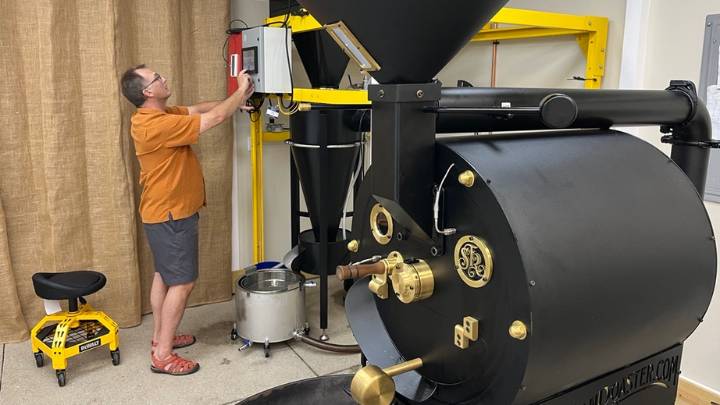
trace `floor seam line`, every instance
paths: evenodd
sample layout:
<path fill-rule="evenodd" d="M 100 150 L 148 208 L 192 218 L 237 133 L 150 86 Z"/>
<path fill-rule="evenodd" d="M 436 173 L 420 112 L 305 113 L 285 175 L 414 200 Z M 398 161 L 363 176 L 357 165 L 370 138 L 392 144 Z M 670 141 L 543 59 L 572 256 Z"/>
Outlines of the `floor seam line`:
<path fill-rule="evenodd" d="M 302 358 L 303 357 L 299 355 L 290 344 L 286 342 L 285 344 L 293 351 L 296 355 L 310 370 L 315 376 L 315 377 L 319 377 L 320 375 Z"/>
<path fill-rule="evenodd" d="M 325 376 L 330 375 L 341 372 L 353 369 L 356 366 L 354 365 L 349 367 L 348 367 L 334 371 L 332 371 L 326 374 L 324 374 Z"/>

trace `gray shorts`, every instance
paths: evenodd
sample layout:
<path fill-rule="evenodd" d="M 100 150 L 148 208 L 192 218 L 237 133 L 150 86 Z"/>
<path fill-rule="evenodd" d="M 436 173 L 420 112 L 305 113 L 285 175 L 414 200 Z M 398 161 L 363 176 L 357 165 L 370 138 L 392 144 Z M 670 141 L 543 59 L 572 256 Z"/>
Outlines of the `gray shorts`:
<path fill-rule="evenodd" d="M 161 276 L 165 284 L 169 286 L 189 283 L 195 281 L 198 276 L 198 226 L 199 214 L 196 213 L 190 217 L 177 220 L 170 219 L 161 223 L 143 225 L 154 259 L 155 269 Z"/>

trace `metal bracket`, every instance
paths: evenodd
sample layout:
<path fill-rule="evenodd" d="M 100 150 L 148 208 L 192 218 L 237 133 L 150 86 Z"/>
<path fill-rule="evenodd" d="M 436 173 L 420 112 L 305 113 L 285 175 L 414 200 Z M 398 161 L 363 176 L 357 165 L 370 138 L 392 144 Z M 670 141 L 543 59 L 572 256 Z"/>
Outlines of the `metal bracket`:
<path fill-rule="evenodd" d="M 671 80 L 669 87 L 666 88 L 666 91 L 670 91 L 677 92 L 684 94 L 688 99 L 691 105 L 691 109 L 689 114 L 683 122 L 676 126 L 682 126 L 686 124 L 695 117 L 696 112 L 698 103 L 698 97 L 695 85 L 693 82 L 684 80 Z"/>
<path fill-rule="evenodd" d="M 710 148 L 720 148 L 720 140 L 700 140 L 694 141 L 690 140 L 686 140 L 675 138 L 675 135 L 667 135 L 662 137 L 661 138 L 661 142 L 673 145 L 677 145 L 690 146 L 698 147 L 703 149 Z"/>
<path fill-rule="evenodd" d="M 469 347 L 469 341 L 475 341 L 478 339 L 479 331 L 479 324 L 478 320 L 470 316 L 466 316 L 463 320 L 463 325 L 455 324 L 454 331 L 454 344 L 461 349 L 465 349 Z"/>

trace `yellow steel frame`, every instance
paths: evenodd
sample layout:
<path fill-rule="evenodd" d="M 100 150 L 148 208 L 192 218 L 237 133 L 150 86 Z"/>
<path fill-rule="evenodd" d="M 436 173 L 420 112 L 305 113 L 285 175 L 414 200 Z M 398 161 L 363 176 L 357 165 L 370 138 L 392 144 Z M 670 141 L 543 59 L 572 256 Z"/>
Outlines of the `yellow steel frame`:
<path fill-rule="evenodd" d="M 591 89 L 601 88 L 605 68 L 608 28 L 608 19 L 604 17 L 584 16 L 519 9 L 503 8 L 472 38 L 472 42 L 509 40 L 574 35 L 586 57 L 585 87 Z M 289 134 L 285 132 L 275 133 L 263 132 L 259 113 L 258 118 L 251 126 L 253 195 L 253 245 L 255 262 L 264 260 L 262 193 L 262 141 L 281 141 L 289 138 Z M 308 89 L 296 88 L 293 94 L 293 100 L 300 102 L 332 104 L 370 104 L 365 90 Z M 324 28 L 312 15 L 288 17 L 288 24 L 294 33 L 309 31 Z M 266 24 L 282 24 L 287 16 L 283 15 L 266 19 Z"/>
<path fill-rule="evenodd" d="M 605 67 L 608 29 L 608 19 L 604 17 L 584 16 L 508 8 L 503 8 L 473 37 L 471 41 L 495 41 L 556 36 L 575 35 L 578 42 L 586 57 L 585 87 L 592 89 L 601 88 Z"/>
<path fill-rule="evenodd" d="M 45 316 L 42 320 L 35 325 L 31 332 L 31 345 L 33 353 L 41 351 L 51 359 L 53 370 L 63 370 L 67 368 L 67 359 L 80 354 L 80 344 L 69 347 L 65 347 L 67 337 L 70 330 L 79 327 L 81 321 L 87 321 L 91 320 L 99 322 L 108 330 L 107 334 L 101 336 L 83 343 L 83 345 L 97 340 L 101 341 L 98 347 L 108 345 L 111 352 L 119 348 L 118 325 L 102 311 L 96 311 L 88 304 L 82 304 L 77 312 L 59 312 Z M 50 347 L 37 337 L 39 331 L 48 323 L 57 323 L 52 344 Z"/>

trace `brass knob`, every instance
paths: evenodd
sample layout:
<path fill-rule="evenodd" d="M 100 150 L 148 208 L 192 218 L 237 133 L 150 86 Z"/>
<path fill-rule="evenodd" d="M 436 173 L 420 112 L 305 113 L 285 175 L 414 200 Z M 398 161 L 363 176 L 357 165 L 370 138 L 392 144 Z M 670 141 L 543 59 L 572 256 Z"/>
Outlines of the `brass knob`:
<path fill-rule="evenodd" d="M 522 321 L 516 320 L 510 325 L 509 332 L 510 336 L 518 340 L 522 340 L 526 339 L 527 335 L 527 327 Z"/>
<path fill-rule="evenodd" d="M 464 171 L 458 175 L 458 182 L 463 185 L 469 188 L 473 186 L 475 181 L 475 177 L 474 173 L 470 170 L 465 170 L 467 171 Z"/>
<path fill-rule="evenodd" d="M 391 377 L 420 368 L 423 364 L 422 359 L 417 358 L 412 360 L 383 369 L 373 365 L 365 366 L 356 373 L 351 382 L 351 393 L 354 400 L 362 405 L 388 405 L 392 403 L 395 393 L 395 383 Z"/>
<path fill-rule="evenodd" d="M 347 245 L 347 250 L 353 252 L 358 252 L 359 248 L 359 242 L 356 240 L 351 240 Z"/>

